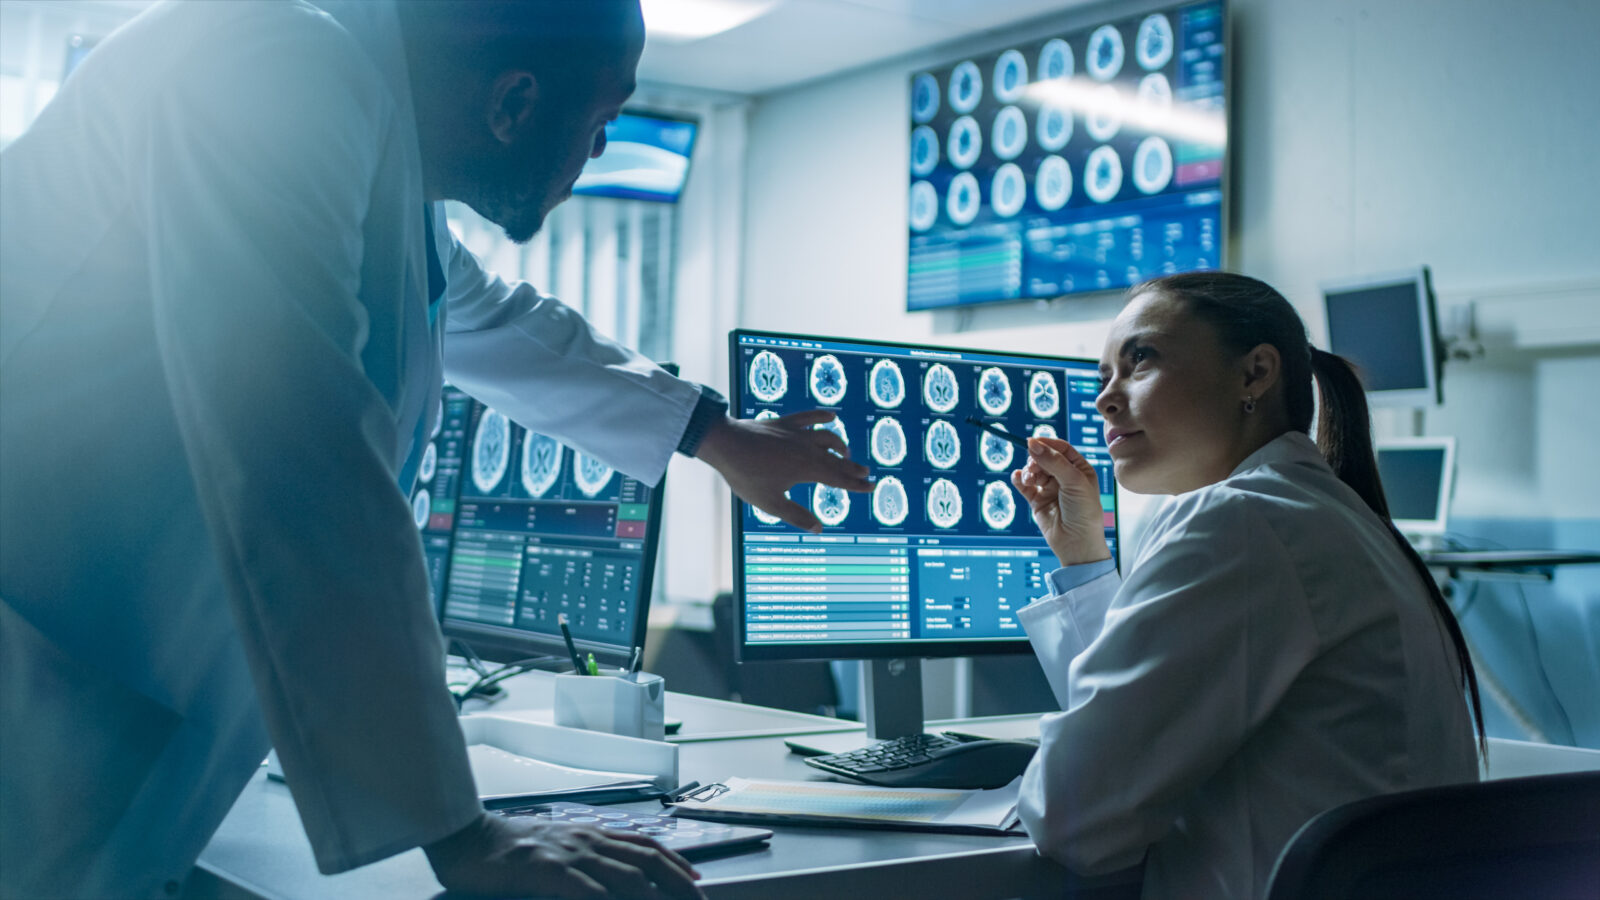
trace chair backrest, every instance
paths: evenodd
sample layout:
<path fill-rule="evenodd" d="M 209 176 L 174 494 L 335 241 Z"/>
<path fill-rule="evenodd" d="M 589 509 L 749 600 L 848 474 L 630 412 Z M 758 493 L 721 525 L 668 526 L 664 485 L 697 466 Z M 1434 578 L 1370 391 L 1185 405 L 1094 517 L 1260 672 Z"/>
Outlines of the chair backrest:
<path fill-rule="evenodd" d="M 1580 772 L 1437 787 L 1369 798 L 1329 810 L 1309 820 L 1290 841 L 1276 864 L 1268 889 L 1268 900 L 1319 900 L 1337 898 L 1436 897 L 1592 897 L 1600 895 L 1600 772 Z"/>

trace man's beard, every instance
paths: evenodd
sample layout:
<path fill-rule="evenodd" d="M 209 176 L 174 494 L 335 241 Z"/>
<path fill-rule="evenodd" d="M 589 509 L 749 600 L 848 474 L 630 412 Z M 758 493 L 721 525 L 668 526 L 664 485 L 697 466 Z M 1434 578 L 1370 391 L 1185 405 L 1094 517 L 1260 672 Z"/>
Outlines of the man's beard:
<path fill-rule="evenodd" d="M 466 200 L 467 205 L 485 219 L 501 227 L 508 239 L 518 244 L 527 243 L 541 228 L 548 212 L 546 205 L 551 190 L 547 174 L 556 168 L 552 161 L 538 161 L 518 160 L 508 157 L 481 181 L 476 197 Z"/>

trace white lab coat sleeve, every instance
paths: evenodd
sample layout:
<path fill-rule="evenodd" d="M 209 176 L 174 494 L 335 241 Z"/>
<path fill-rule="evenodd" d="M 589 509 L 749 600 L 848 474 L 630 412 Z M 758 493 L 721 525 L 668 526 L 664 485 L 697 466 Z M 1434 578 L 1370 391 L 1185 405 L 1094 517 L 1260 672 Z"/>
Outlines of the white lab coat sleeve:
<path fill-rule="evenodd" d="M 1024 622 L 1046 673 L 1065 671 L 1065 685 L 1056 689 L 1063 711 L 1042 718 L 1040 750 L 1025 774 L 1019 805 L 1020 818 L 1041 852 L 1086 875 L 1135 866 L 1172 825 L 1186 799 L 1236 751 L 1318 649 L 1303 590 L 1279 538 L 1245 498 L 1211 494 L 1163 515 L 1163 531 L 1120 587 L 1111 573 L 1049 602 Z M 1081 624 L 1092 627 L 1097 606 L 1112 589 L 1115 593 L 1087 647 L 1072 657 Z M 1056 627 L 1042 630 L 1036 613 L 1052 613 Z M 1066 623 L 1079 603 L 1086 607 L 1085 621 Z"/>
<path fill-rule="evenodd" d="M 173 406 L 150 414 L 175 416 L 222 578 L 268 727 L 321 870 L 332 874 L 449 835 L 481 813 L 453 703 L 444 685 L 442 643 L 433 617 L 419 539 L 395 478 L 396 420 L 361 366 L 367 318 L 356 297 L 363 254 L 362 226 L 394 107 L 360 48 L 322 15 L 308 12 L 298 21 L 215 36 L 214 82 L 172 85 L 149 108 L 139 211 L 148 228 L 155 336 Z"/>
<path fill-rule="evenodd" d="M 628 475 L 652 485 L 659 481 L 682 437 L 700 395 L 698 385 L 672 376 L 643 356 L 598 333 L 578 312 L 523 282 L 512 286 L 485 270 L 474 255 L 450 235 L 446 267 L 447 283 L 444 361 L 446 380 L 531 430 L 556 437 Z"/>

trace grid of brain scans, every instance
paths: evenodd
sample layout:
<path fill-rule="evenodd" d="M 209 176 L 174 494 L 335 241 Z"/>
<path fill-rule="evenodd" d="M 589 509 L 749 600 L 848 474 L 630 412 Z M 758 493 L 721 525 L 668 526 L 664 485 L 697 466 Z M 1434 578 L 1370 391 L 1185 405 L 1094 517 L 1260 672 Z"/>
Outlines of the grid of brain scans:
<path fill-rule="evenodd" d="M 1219 267 L 1223 257 L 1223 167 L 1226 147 L 1224 2 L 1207 0 L 1108 21 L 915 73 L 910 80 L 910 149 L 908 310 L 1032 298 L 1122 287 L 1161 274 Z"/>
<path fill-rule="evenodd" d="M 837 419 L 825 426 L 843 438 L 853 459 L 870 467 L 877 485 L 871 493 L 852 493 L 823 485 L 797 484 L 789 497 L 812 511 L 825 527 L 819 537 L 803 533 L 746 503 L 739 504 L 748 640 L 755 641 L 1016 638 L 1020 633 L 1013 611 L 1046 591 L 1044 576 L 1057 566 L 1009 474 L 1026 463 L 1026 450 L 969 423 L 969 416 L 1016 436 L 1050 436 L 1070 439 L 1099 471 L 1107 537 L 1115 542 L 1115 488 L 1094 400 L 1099 388 L 1096 362 L 738 331 L 733 336 L 735 412 L 756 419 L 819 408 L 836 410 Z M 979 609 L 975 596 L 990 597 L 992 583 L 1002 586 L 999 606 Z"/>
<path fill-rule="evenodd" d="M 444 598 L 444 616 L 452 622 L 555 634 L 558 614 L 566 612 L 575 638 L 625 645 L 632 640 L 650 519 L 651 488 L 552 438 L 524 429 L 496 410 L 470 399 L 463 432 L 466 436 L 454 540 Z"/>
<path fill-rule="evenodd" d="M 411 500 L 414 521 L 421 533 L 433 600 L 436 610 L 445 584 L 466 435 L 466 424 L 471 404 L 470 398 L 461 391 L 445 384 L 428 440 L 418 463 Z"/>

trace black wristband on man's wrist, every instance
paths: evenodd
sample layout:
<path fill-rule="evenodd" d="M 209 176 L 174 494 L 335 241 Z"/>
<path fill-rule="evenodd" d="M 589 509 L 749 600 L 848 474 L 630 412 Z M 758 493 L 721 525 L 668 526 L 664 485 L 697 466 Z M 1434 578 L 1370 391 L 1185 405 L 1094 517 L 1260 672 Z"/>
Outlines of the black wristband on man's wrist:
<path fill-rule="evenodd" d="M 713 425 L 726 415 L 729 406 L 727 400 L 718 392 L 708 386 L 700 385 L 700 395 L 684 432 L 677 447 L 677 451 L 687 456 L 694 456 L 702 440 Z"/>

